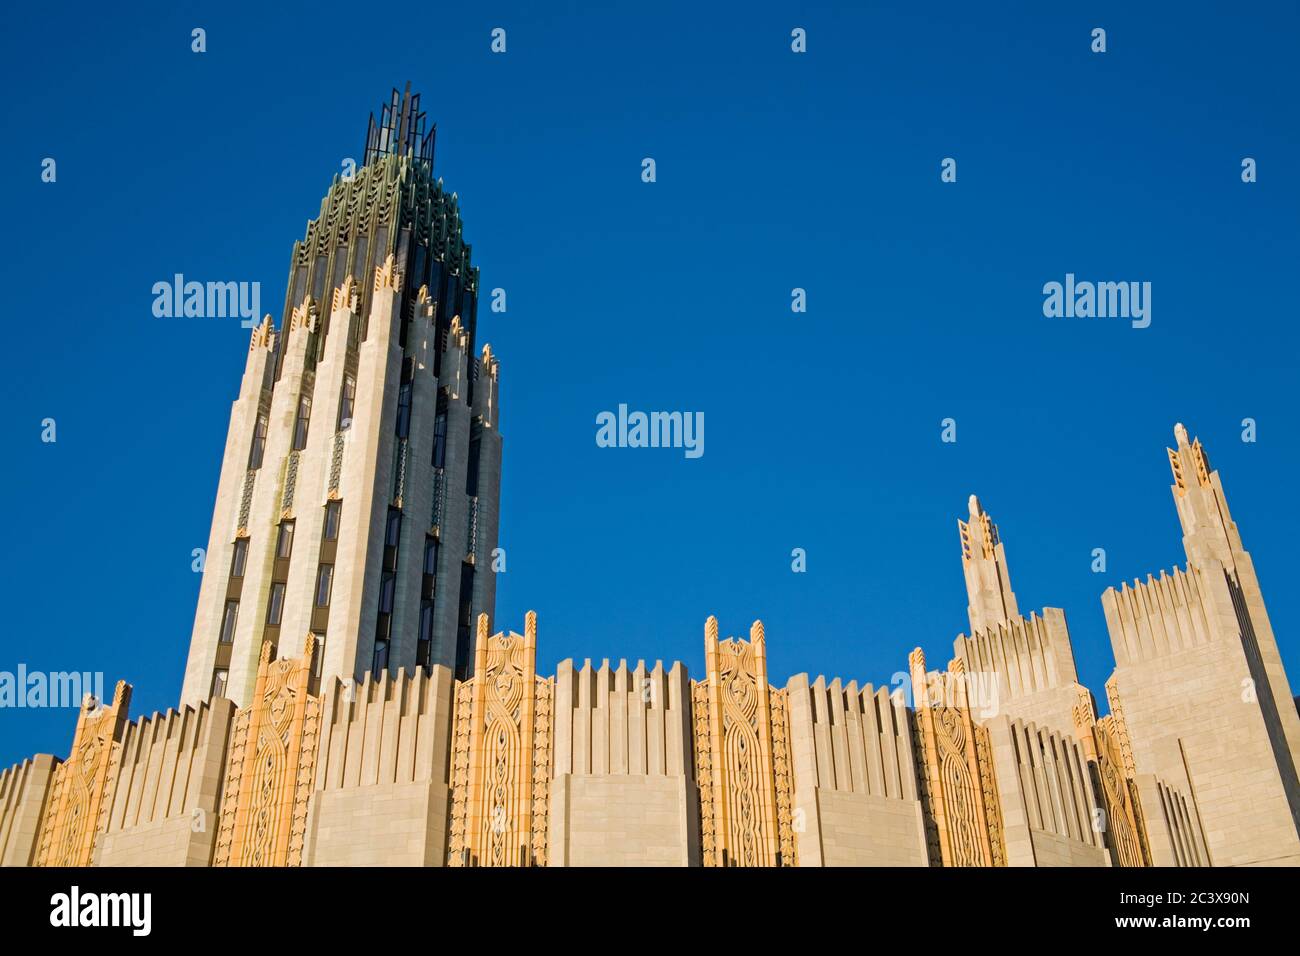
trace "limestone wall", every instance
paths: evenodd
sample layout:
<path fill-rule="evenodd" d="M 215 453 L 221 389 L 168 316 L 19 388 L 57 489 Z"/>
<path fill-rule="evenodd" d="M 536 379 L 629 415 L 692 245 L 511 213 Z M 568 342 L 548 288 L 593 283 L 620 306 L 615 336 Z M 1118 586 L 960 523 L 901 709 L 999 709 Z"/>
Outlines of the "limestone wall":
<path fill-rule="evenodd" d="M 316 768 L 316 788 L 310 800 L 309 828 L 303 857 L 308 866 L 441 866 L 445 860 L 448 801 L 448 759 L 451 740 L 452 676 L 448 668 L 437 666 L 430 672 L 387 674 L 356 684 L 333 679 L 325 689 L 325 709 Z"/>
<path fill-rule="evenodd" d="M 1274 746 L 1258 697 L 1268 689 L 1255 687 L 1231 593 L 1221 565 L 1214 561 L 1206 568 L 1191 567 L 1104 592 L 1103 605 L 1118 666 L 1109 685 L 1113 691 L 1112 711 L 1120 708 L 1137 774 L 1152 774 L 1195 801 L 1211 865 L 1268 864 L 1300 864 L 1300 843 Z"/>
<path fill-rule="evenodd" d="M 554 779 L 552 783 L 549 846 L 549 866 L 616 865 L 699 865 L 698 802 L 691 747 L 691 692 L 685 666 L 676 662 L 667 673 L 659 661 L 649 670 L 643 661 L 631 669 L 624 660 L 612 669 L 606 660 L 597 669 L 589 659 L 579 669 L 569 659 L 559 664 L 555 679 Z"/>
<path fill-rule="evenodd" d="M 1137 775 L 1136 783 L 1145 822 L 1147 841 L 1152 865 L 1187 867 L 1209 865 L 1195 805 L 1184 794 L 1149 774 Z"/>
<path fill-rule="evenodd" d="M 95 844 L 95 863 L 106 866 L 207 866 L 211 859 L 222 789 L 228 736 L 235 705 L 222 697 L 207 703 L 144 717 L 124 725 L 121 736 L 121 753 L 104 824 Z"/>
<path fill-rule="evenodd" d="M 909 712 L 901 700 L 892 698 L 887 690 L 819 678 L 810 685 L 806 673 L 791 678 L 786 688 L 789 711 L 798 858 L 801 866 L 903 865 L 923 866 L 928 864 L 924 826 L 918 797 Z"/>
<path fill-rule="evenodd" d="M 54 770 L 60 761 L 48 754 L 38 754 L 33 757 L 0 772 L 0 866 L 29 866 L 33 861 L 39 846 L 43 814 L 47 803 Z"/>
<path fill-rule="evenodd" d="M 1073 736 L 1004 715 L 986 724 L 989 734 L 1006 841 L 1007 863 L 1011 866 L 1106 866 L 1111 864 L 1100 826 L 1104 826 L 1100 797 L 1096 794 L 1086 754 Z"/>
<path fill-rule="evenodd" d="M 1041 615 L 1031 614 L 1029 618 L 1017 616 L 970 636 L 960 635 L 954 642 L 954 655 L 963 661 L 968 680 L 972 680 L 972 716 L 979 723 L 1001 714 L 1029 721 L 1063 732 L 1069 732 L 1073 726 L 1072 711 L 1082 687 L 1078 680 L 1065 614 L 1060 608 L 1045 608 Z M 996 680 L 996 688 L 991 695 L 985 681 Z"/>

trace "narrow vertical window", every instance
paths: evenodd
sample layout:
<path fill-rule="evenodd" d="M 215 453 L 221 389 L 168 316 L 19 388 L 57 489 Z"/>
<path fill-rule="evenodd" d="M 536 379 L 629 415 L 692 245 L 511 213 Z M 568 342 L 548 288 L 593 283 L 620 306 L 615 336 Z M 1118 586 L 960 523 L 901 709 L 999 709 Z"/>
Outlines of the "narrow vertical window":
<path fill-rule="evenodd" d="M 294 522 L 290 520 L 281 523 L 279 527 L 276 555 L 278 559 L 287 559 L 291 556 L 294 528 Z"/>
<path fill-rule="evenodd" d="M 411 412 L 412 392 L 412 383 L 408 381 L 401 384 L 399 392 L 397 420 L 397 437 L 402 438 L 408 438 Z"/>
<path fill-rule="evenodd" d="M 445 393 L 440 393 L 439 395 L 434 427 L 434 436 L 432 464 L 436 469 L 445 467 L 448 424 L 446 398 Z"/>
<path fill-rule="evenodd" d="M 229 600 L 225 602 L 219 641 L 224 644 L 229 644 L 233 643 L 237 619 L 239 602 L 235 600 Z"/>
<path fill-rule="evenodd" d="M 225 697 L 228 680 L 228 669 L 217 669 L 214 674 L 210 697 Z"/>
<path fill-rule="evenodd" d="M 426 537 L 424 557 L 423 573 L 427 575 L 435 575 L 437 572 L 438 548 L 439 544 L 438 539 L 431 537 Z"/>
<path fill-rule="evenodd" d="M 294 450 L 302 450 L 306 446 L 312 401 L 309 395 L 304 394 L 300 396 L 292 446 Z"/>
<path fill-rule="evenodd" d="M 325 507 L 324 534 L 324 540 L 329 541 L 337 540 L 338 536 L 341 513 L 341 501 L 336 499 L 328 502 Z"/>
<path fill-rule="evenodd" d="M 230 573 L 232 578 L 241 578 L 244 576 L 248 550 L 248 538 L 239 538 L 234 543 L 234 548 Z"/>
<path fill-rule="evenodd" d="M 267 622 L 268 626 L 279 626 L 281 622 L 286 586 L 284 582 L 273 582 L 271 586 L 268 608 Z"/>
<path fill-rule="evenodd" d="M 316 607 L 325 607 L 329 606 L 332 584 L 333 564 L 323 564 L 319 566 L 316 590 Z"/>
<path fill-rule="evenodd" d="M 249 470 L 259 469 L 262 465 L 268 426 L 267 415 L 258 413 L 248 465 Z"/>
<path fill-rule="evenodd" d="M 389 656 L 389 642 L 386 640 L 376 640 L 375 645 L 373 668 L 373 672 L 380 673 L 387 669 Z"/>
<path fill-rule="evenodd" d="M 425 601 L 421 603 L 418 631 L 417 654 L 416 665 L 427 667 L 431 665 L 431 653 L 433 633 L 434 606 L 432 601 Z"/>
<path fill-rule="evenodd" d="M 355 377 L 351 374 L 345 374 L 341 393 L 338 423 L 338 431 L 346 430 L 350 425 L 354 409 L 356 389 Z"/>
<path fill-rule="evenodd" d="M 323 661 L 324 657 L 326 636 L 324 632 L 314 631 L 313 635 L 315 642 L 315 654 L 310 675 L 314 678 L 319 678 L 323 668 Z"/>
<path fill-rule="evenodd" d="M 476 436 L 470 443 L 466 482 L 466 494 L 472 497 L 478 494 L 480 439 Z"/>

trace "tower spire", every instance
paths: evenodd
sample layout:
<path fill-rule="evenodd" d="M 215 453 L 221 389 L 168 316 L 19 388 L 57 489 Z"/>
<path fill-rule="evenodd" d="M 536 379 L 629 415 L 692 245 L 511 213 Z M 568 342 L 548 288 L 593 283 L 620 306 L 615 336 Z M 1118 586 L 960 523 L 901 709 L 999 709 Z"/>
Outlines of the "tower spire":
<path fill-rule="evenodd" d="M 408 156 L 426 162 L 432 167 L 437 124 L 430 125 L 426 133 L 427 114 L 420 110 L 420 93 L 411 93 L 411 85 L 408 80 L 403 91 L 392 88 L 389 102 L 381 107 L 380 116 L 377 122 L 374 112 L 370 114 L 364 153 L 363 165 L 368 166 L 374 160 L 387 155 Z"/>
<path fill-rule="evenodd" d="M 1011 586 L 1004 548 L 999 538 L 997 527 L 983 509 L 977 497 L 972 494 L 968 500 L 969 521 L 958 521 L 964 571 L 969 602 L 968 613 L 972 636 L 1018 616 L 1016 597 Z"/>
<path fill-rule="evenodd" d="M 1179 422 L 1174 429 L 1176 447 L 1167 449 L 1174 481 L 1171 487 L 1184 537 L 1184 546 L 1188 562 L 1204 568 L 1210 560 L 1218 560 L 1228 572 L 1236 573 L 1236 556 L 1244 550 L 1238 529 L 1231 517 L 1218 473 L 1212 470 L 1206 453 L 1198 438 L 1190 440 L 1186 428 Z"/>

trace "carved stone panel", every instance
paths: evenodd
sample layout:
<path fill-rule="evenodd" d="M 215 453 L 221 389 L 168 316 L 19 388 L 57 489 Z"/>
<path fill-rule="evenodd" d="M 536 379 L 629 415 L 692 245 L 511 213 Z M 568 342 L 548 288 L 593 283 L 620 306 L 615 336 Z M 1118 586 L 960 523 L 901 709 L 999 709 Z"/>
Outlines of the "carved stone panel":
<path fill-rule="evenodd" d="M 729 639 L 719 642 L 716 618 L 710 617 L 706 625 L 707 680 L 693 685 L 695 766 L 700 798 L 702 860 L 705 866 L 797 866 L 797 848 L 792 819 L 791 760 L 789 750 L 787 704 L 784 693 L 771 688 L 767 681 L 764 631 L 761 622 L 753 624 L 749 641 Z"/>
<path fill-rule="evenodd" d="M 525 634 L 502 633 L 489 637 L 487 615 L 480 615 L 477 624 L 474 676 L 457 684 L 451 775 L 451 811 L 449 823 L 448 866 L 486 866 L 495 867 L 544 865 L 547 853 L 553 738 L 553 682 L 536 676 L 536 614 L 526 615 Z"/>
<path fill-rule="evenodd" d="M 273 661 L 271 642 L 264 643 L 252 703 L 235 716 L 213 866 L 300 866 L 320 734 L 321 700 L 308 692 L 313 657 L 316 652 L 316 640 L 309 634 L 301 658 Z"/>
<path fill-rule="evenodd" d="M 96 840 L 103 827 L 116 779 L 121 750 L 120 738 L 129 707 L 131 687 L 123 681 L 116 685 L 112 704 L 107 706 L 89 694 L 82 703 L 69 758 L 54 770 L 51 793 L 43 822 L 41 840 L 35 862 L 36 866 L 89 866 L 92 861 Z"/>

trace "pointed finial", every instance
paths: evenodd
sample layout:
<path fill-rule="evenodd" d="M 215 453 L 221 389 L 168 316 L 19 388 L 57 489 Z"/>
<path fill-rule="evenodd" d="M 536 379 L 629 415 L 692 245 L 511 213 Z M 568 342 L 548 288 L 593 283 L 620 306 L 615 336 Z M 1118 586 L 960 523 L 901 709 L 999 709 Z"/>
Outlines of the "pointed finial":
<path fill-rule="evenodd" d="M 529 647 L 536 647 L 536 642 L 537 616 L 535 611 L 529 610 L 525 616 L 525 644 Z"/>
<path fill-rule="evenodd" d="M 1176 423 L 1174 427 L 1174 434 L 1177 443 L 1181 446 L 1189 443 L 1189 439 L 1187 431 L 1182 423 Z"/>
<path fill-rule="evenodd" d="M 970 494 L 968 502 L 969 514 L 973 517 L 981 513 L 982 509 L 979 501 L 976 495 Z"/>

